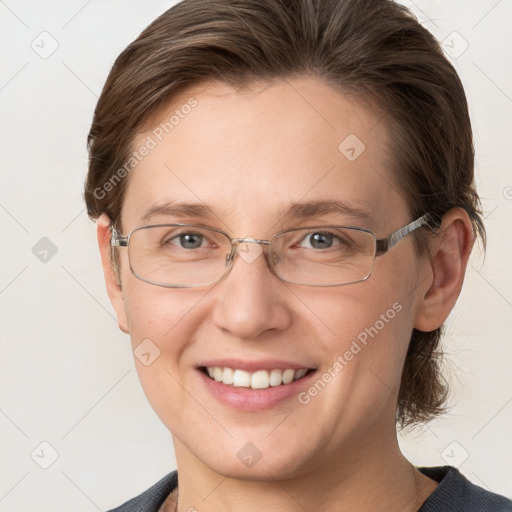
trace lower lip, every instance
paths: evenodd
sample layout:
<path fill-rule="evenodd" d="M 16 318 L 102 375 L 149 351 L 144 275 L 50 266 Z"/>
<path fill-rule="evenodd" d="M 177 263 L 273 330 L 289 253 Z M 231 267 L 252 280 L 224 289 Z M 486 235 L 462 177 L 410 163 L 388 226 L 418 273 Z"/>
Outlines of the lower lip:
<path fill-rule="evenodd" d="M 299 392 L 308 386 L 316 371 L 311 372 L 303 378 L 288 384 L 256 390 L 244 387 L 237 387 L 213 380 L 204 374 L 201 370 L 197 370 L 203 383 L 211 394 L 220 402 L 238 410 L 253 411 L 259 411 L 272 408 L 281 402 L 293 396 L 297 396 Z"/>

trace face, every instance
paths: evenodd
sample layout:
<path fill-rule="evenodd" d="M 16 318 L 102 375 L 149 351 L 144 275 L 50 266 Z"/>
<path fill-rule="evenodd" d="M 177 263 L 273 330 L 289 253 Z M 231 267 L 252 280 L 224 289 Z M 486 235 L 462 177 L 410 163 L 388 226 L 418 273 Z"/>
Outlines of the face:
<path fill-rule="evenodd" d="M 344 286 L 310 287 L 283 282 L 270 271 L 264 252 L 253 259 L 237 256 L 231 272 L 217 284 L 196 288 L 166 288 L 142 282 L 130 272 L 126 248 L 119 248 L 121 289 L 114 302 L 120 325 L 130 334 L 134 351 L 145 340 L 158 356 L 148 366 L 135 359 L 143 389 L 155 411 L 174 436 L 177 458 L 233 477 L 267 479 L 276 473 L 285 478 L 344 460 L 355 464 L 395 435 L 395 413 L 401 370 L 425 283 L 410 235 L 385 255 L 377 257 L 369 280 Z M 347 225 L 370 229 L 380 239 L 413 220 L 392 172 L 390 134 L 372 111 L 314 78 L 254 86 L 243 93 L 217 82 L 187 90 L 153 115 L 135 141 L 134 148 L 142 147 L 158 126 L 194 97 L 195 107 L 181 110 L 180 120 L 131 171 L 123 207 L 122 225 L 123 235 L 144 224 L 193 223 L 223 230 L 232 237 L 268 239 L 281 230 L 318 225 Z M 253 373 L 260 370 L 307 370 L 307 374 L 289 384 L 256 389 L 217 382 L 206 375 L 204 367 L 224 367 Z M 286 214 L 292 204 L 344 202 L 347 211 L 311 211 L 306 218 Z M 206 205 L 210 212 L 158 213 L 143 221 L 142 217 L 151 207 L 165 203 Z"/>

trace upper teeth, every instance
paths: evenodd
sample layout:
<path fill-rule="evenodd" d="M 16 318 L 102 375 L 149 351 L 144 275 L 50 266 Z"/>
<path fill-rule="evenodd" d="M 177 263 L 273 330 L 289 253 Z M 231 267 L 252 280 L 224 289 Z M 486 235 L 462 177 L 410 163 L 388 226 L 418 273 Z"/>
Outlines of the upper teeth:
<path fill-rule="evenodd" d="M 224 367 L 207 367 L 207 371 L 211 378 L 219 382 L 237 387 L 250 387 L 254 389 L 264 389 L 270 386 L 278 386 L 282 384 L 288 384 L 303 377 L 307 373 L 308 369 L 303 368 L 298 370 L 289 369 L 283 370 L 277 369 L 273 369 L 269 371 L 265 370 L 260 370 L 251 373 L 243 370 Z"/>

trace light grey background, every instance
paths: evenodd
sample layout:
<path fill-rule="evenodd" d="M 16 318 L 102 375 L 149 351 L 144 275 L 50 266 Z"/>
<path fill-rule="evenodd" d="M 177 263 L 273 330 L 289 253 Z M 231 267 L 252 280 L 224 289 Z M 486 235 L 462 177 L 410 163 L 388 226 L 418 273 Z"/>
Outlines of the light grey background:
<path fill-rule="evenodd" d="M 86 138 L 96 100 L 115 57 L 148 23 L 176 2 L 168 1 L 74 0 L 70 1 L 0 0 L 0 36 L 2 43 L 0 71 L 1 163 L 0 221 L 2 232 L 0 303 L 2 333 L 0 367 L 0 510 L 52 512 L 105 510 L 142 491 L 175 467 L 171 436 L 149 406 L 137 378 L 128 337 L 119 331 L 104 286 L 94 226 L 85 213 L 82 192 L 87 165 Z M 510 270 L 512 202 L 511 144 L 512 94 L 511 48 L 512 0 L 421 0 L 404 2 L 444 44 L 464 82 L 471 107 L 477 155 L 478 187 L 484 203 L 489 242 L 485 264 L 479 250 L 473 255 L 462 295 L 449 320 L 445 345 L 452 385 L 452 410 L 447 416 L 400 440 L 409 459 L 419 465 L 455 464 L 471 481 L 512 498 L 512 342 L 512 274 Z"/>

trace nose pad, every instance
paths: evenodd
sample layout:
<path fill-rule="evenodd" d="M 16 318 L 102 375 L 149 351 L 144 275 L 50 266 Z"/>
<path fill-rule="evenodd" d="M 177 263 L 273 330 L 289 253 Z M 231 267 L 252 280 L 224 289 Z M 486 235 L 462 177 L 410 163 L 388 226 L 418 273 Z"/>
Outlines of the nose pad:
<path fill-rule="evenodd" d="M 277 253 L 273 252 L 269 254 L 269 260 L 272 266 L 275 266 L 280 260 L 280 258 Z"/>
<path fill-rule="evenodd" d="M 225 256 L 225 267 L 233 266 L 236 255 L 240 256 L 246 263 L 251 263 L 257 259 L 262 254 L 271 267 L 279 261 L 278 255 L 274 252 L 265 254 L 266 252 L 264 249 L 262 244 L 253 239 L 243 239 L 235 245 L 230 253 Z"/>

